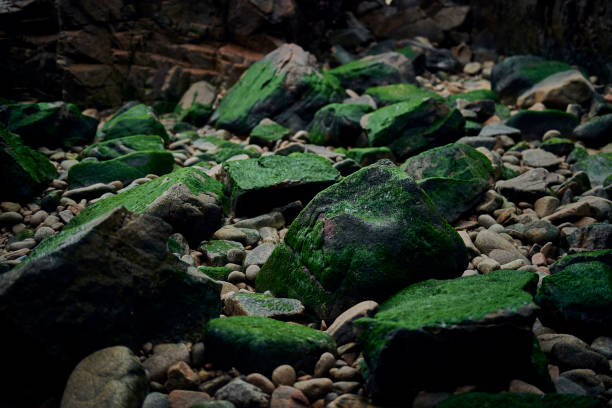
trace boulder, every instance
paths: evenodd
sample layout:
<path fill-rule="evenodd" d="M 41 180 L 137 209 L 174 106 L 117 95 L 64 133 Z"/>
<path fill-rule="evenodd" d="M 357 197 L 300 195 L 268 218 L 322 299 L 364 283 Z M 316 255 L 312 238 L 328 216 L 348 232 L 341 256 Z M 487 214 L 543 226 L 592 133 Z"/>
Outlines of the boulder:
<path fill-rule="evenodd" d="M 304 209 L 291 225 L 284 241 L 279 244 L 258 274 L 256 280 L 258 290 L 270 290 L 277 296 L 296 298 L 312 309 L 323 319 L 333 319 L 349 307 L 367 299 L 379 301 L 385 299 L 400 287 L 432 277 L 447 278 L 461 275 L 467 264 L 466 249 L 457 233 L 439 214 L 428 197 L 408 175 L 387 161 L 382 161 L 354 173 L 316 196 Z"/>
<path fill-rule="evenodd" d="M 249 316 L 235 316 L 212 320 L 207 325 L 205 335 L 205 346 L 206 352 L 214 366 L 225 369 L 233 367 L 244 373 L 250 373 L 257 372 L 269 376 L 276 367 L 285 364 L 289 364 L 297 370 L 312 372 L 321 354 L 325 352 L 335 352 L 336 345 L 332 337 L 323 332 L 296 324 L 283 322 L 265 317 Z"/>
<path fill-rule="evenodd" d="M 606 223 L 596 223 L 588 225 L 582 226 L 566 237 L 567 241 L 568 247 L 575 251 L 594 251 L 612 248 L 612 224 Z"/>
<path fill-rule="evenodd" d="M 573 264 L 598 261 L 612 267 L 612 249 L 606 249 L 602 250 L 589 252 L 583 252 L 565 256 L 557 260 L 549 267 L 551 274 L 554 274 L 561 271 L 566 267 Z"/>
<path fill-rule="evenodd" d="M 42 192 L 53 179 L 58 177 L 58 173 L 53 164 L 42 154 L 33 150 L 24 144 L 21 137 L 5 129 L 0 124 L 0 172 L 3 178 L 3 185 L 0 195 L 0 201 L 10 200 L 26 202 Z"/>
<path fill-rule="evenodd" d="M 415 82 L 414 69 L 410 60 L 405 56 L 399 53 L 393 52 L 388 52 L 380 54 L 367 56 L 332 69 L 325 73 L 338 79 L 344 88 L 350 89 L 360 93 L 371 87 L 398 83 Z"/>
<path fill-rule="evenodd" d="M 445 146 L 428 150 L 407 160 L 400 168 L 413 177 L 422 189 L 426 192 L 445 219 L 451 224 L 458 220 L 460 216 L 469 211 L 481 200 L 483 194 L 489 189 L 494 178 L 493 169 L 489 160 L 486 156 L 472 147 L 458 143 L 452 143 Z"/>
<path fill-rule="evenodd" d="M 550 380 L 548 376 L 546 360 L 531 331 L 535 318 L 536 307 L 532 295 L 535 291 L 538 279 L 536 274 L 524 271 L 497 270 L 484 275 L 478 275 L 450 280 L 429 280 L 409 286 L 385 302 L 373 318 L 363 318 L 355 322 L 363 329 L 359 341 L 363 348 L 365 365 L 364 373 L 367 387 L 376 400 L 387 403 L 398 403 L 410 395 L 433 384 L 449 388 L 465 384 L 488 386 L 505 386 L 512 378 L 522 378 L 527 381 L 549 387 Z M 403 371 L 402 377 L 396 374 Z"/>
<path fill-rule="evenodd" d="M 560 132 L 560 136 L 564 138 L 571 137 L 574 130 L 579 124 L 578 118 L 572 114 L 557 110 L 549 109 L 551 110 L 535 111 L 527 110 L 519 111 L 506 121 L 506 125 L 520 130 L 523 140 L 533 141 L 534 140 L 541 140 L 544 134 L 550 130 L 556 130 Z"/>
<path fill-rule="evenodd" d="M 254 159 L 226 162 L 224 166 L 226 183 L 230 187 L 231 207 L 237 216 L 259 214 L 290 203 L 297 200 L 307 203 L 315 194 L 337 181 L 340 176 L 338 171 L 324 158 L 313 154 L 293 153 L 287 156 L 272 155 Z"/>
<path fill-rule="evenodd" d="M 76 367 L 68 379 L 61 403 L 61 408 L 141 408 L 148 391 L 148 381 L 144 368 L 136 356 L 127 348 L 123 346 L 116 346 L 100 350 L 84 358 Z"/>
<path fill-rule="evenodd" d="M 371 96 L 379 107 L 390 105 L 401 102 L 420 100 L 426 98 L 430 98 L 438 100 L 444 99 L 434 92 L 424 89 L 412 84 L 404 83 L 396 83 L 396 84 L 367 88 L 364 93 Z"/>
<path fill-rule="evenodd" d="M 211 118 L 217 126 L 239 134 L 248 134 L 263 118 L 269 118 L 287 127 L 294 129 L 302 129 L 308 124 L 318 109 L 342 97 L 343 91 L 338 81 L 330 75 L 319 73 L 316 69 L 316 58 L 295 44 L 285 44 L 267 55 L 248 69 L 237 83 L 228 91 Z"/>
<path fill-rule="evenodd" d="M 163 141 L 158 135 L 136 135 L 132 136 L 123 137 L 93 144 L 84 149 L 81 155 L 83 157 L 94 157 L 99 160 L 103 161 L 117 158 L 124 155 L 135 152 L 152 151 L 164 151 L 164 146 Z"/>
<path fill-rule="evenodd" d="M 162 138 L 165 142 L 169 142 L 169 137 L 163 125 L 157 119 L 152 109 L 146 105 L 135 102 L 131 102 L 126 104 L 115 113 L 102 127 L 98 132 L 98 136 L 103 140 L 108 140 L 115 139 L 127 136 L 140 135 L 156 135 Z"/>
<path fill-rule="evenodd" d="M 449 398 L 437 404 L 435 408 L 456 408 L 479 407 L 518 408 L 602 408 L 601 400 L 580 395 L 554 394 L 541 395 L 526 393 L 509 393 L 493 394 L 469 392 L 463 394 L 450 396 Z"/>
<path fill-rule="evenodd" d="M 576 140 L 584 142 L 588 146 L 597 147 L 601 147 L 610 142 L 610 134 L 612 134 L 612 113 L 597 117 L 596 117 L 587 122 L 576 127 L 573 132 L 573 136 Z"/>
<path fill-rule="evenodd" d="M 367 132 L 370 146 L 388 146 L 398 159 L 404 159 L 409 156 L 419 153 L 430 148 L 453 142 L 462 137 L 465 121 L 459 110 L 449 108 L 444 102 L 431 98 L 424 98 L 390 105 L 377 110 L 363 118 L 362 125 Z"/>
<path fill-rule="evenodd" d="M 569 70 L 553 74 L 535 84 L 530 88 L 526 90 L 518 97 L 517 102 L 518 108 L 526 109 L 537 103 L 541 103 L 550 108 L 566 109 L 567 105 L 572 104 L 585 104 L 591 100 L 594 90 L 590 82 L 586 79 L 582 73 L 576 70 Z"/>
<path fill-rule="evenodd" d="M 67 180 L 71 188 L 78 188 L 87 186 L 98 183 L 109 183 L 113 181 L 120 181 L 125 185 L 129 184 L 135 179 L 144 177 L 149 174 L 163 175 L 172 172 L 174 164 L 174 158 L 171 153 L 164 151 L 145 151 L 143 152 L 134 152 L 105 161 L 100 162 L 93 160 L 86 160 L 71 166 L 68 172 Z"/>
<path fill-rule="evenodd" d="M 342 104 L 334 103 L 326 106 L 317 111 L 310 125 L 309 138 L 311 143 L 319 145 L 344 146 L 354 146 L 358 141 L 363 131 L 360 124 L 361 118 L 366 114 L 372 111 L 371 106 L 362 104 Z"/>

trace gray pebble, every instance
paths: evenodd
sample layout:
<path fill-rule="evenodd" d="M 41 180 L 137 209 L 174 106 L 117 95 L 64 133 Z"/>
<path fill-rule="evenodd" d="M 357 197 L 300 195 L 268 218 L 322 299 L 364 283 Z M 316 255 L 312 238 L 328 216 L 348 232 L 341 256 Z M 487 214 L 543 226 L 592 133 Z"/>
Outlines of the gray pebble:
<path fill-rule="evenodd" d="M 9 251 L 14 251 L 26 248 L 30 249 L 36 246 L 37 243 L 35 239 L 31 238 L 27 238 L 27 239 L 9 244 L 7 247 L 8 252 Z"/>
<path fill-rule="evenodd" d="M 5 212 L 0 214 L 0 225 L 4 225 L 11 226 L 22 222 L 23 221 L 23 217 L 20 213 L 12 211 L 8 211 L 10 212 Z"/>
<path fill-rule="evenodd" d="M 491 226 L 496 224 L 496 220 L 491 216 L 488 214 L 481 214 L 478 218 L 478 223 L 482 226 L 488 228 Z"/>
<path fill-rule="evenodd" d="M 52 228 L 47 226 L 43 226 L 36 230 L 34 237 L 34 239 L 38 242 L 39 242 L 46 238 L 55 234 L 55 232 Z"/>
<path fill-rule="evenodd" d="M 229 275 L 227 279 L 230 283 L 237 283 L 242 282 L 246 279 L 246 275 L 242 272 L 236 271 L 232 271 Z"/>
<path fill-rule="evenodd" d="M 246 277 L 248 281 L 254 282 L 260 270 L 260 267 L 256 265 L 249 265 L 246 269 Z"/>

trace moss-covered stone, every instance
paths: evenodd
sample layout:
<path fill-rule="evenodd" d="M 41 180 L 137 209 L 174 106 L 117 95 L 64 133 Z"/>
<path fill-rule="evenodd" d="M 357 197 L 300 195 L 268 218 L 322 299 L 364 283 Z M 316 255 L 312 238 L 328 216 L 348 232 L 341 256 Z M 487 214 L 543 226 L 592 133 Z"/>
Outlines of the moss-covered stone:
<path fill-rule="evenodd" d="M 544 278 L 537 294 L 536 301 L 541 308 L 540 317 L 544 325 L 555 329 L 590 338 L 602 335 L 608 336 L 612 335 L 612 285 L 612 267 L 600 261 L 593 261 L 569 264 L 562 270 Z"/>
<path fill-rule="evenodd" d="M 268 376 L 275 368 L 283 364 L 289 364 L 297 370 L 312 372 L 321 354 L 325 352 L 335 352 L 336 345 L 332 337 L 323 332 L 308 328 L 297 324 L 287 323 L 265 317 L 249 316 L 236 316 L 211 320 L 206 327 L 205 336 L 205 348 L 213 366 L 226 369 L 233 367 L 244 373 L 258 372 Z"/>
<path fill-rule="evenodd" d="M 365 93 L 373 97 L 379 107 L 407 101 L 419 101 L 425 98 L 430 98 L 438 100 L 443 100 L 443 98 L 434 92 L 420 88 L 415 85 L 404 83 L 399 84 L 395 84 L 370 88 L 366 89 Z"/>
<path fill-rule="evenodd" d="M 379 160 L 384 159 L 394 160 L 395 158 L 392 151 L 387 147 L 378 147 L 356 148 L 351 149 L 347 152 L 347 156 L 357 162 L 363 166 L 373 164 Z"/>
<path fill-rule="evenodd" d="M 311 143 L 319 145 L 346 146 L 354 146 L 363 131 L 360 124 L 361 117 L 372 111 L 372 107 L 368 105 L 354 104 L 345 104 L 333 103 L 325 106 L 317 111 L 310 125 L 310 129 L 309 136 Z"/>
<path fill-rule="evenodd" d="M 94 137 L 98 123 L 97 119 L 83 115 L 75 105 L 62 102 L 47 103 L 42 102 L 31 104 L 14 104 L 5 106 L 7 110 L 5 123 L 10 131 L 20 135 L 24 144 L 34 147 L 45 146 L 51 148 L 90 144 Z"/>
<path fill-rule="evenodd" d="M 210 119 L 218 126 L 237 133 L 247 135 L 263 119 L 267 117 L 283 125 L 291 128 L 309 123 L 315 113 L 319 108 L 340 98 L 344 92 L 336 78 L 316 72 L 314 57 L 296 45 L 286 44 L 268 54 L 261 60 L 253 64 L 227 93 Z"/>
<path fill-rule="evenodd" d="M 549 394 L 543 395 L 515 393 L 492 394 L 482 393 L 465 393 L 463 394 L 450 396 L 449 398 L 435 405 L 435 408 L 543 408 L 602 408 L 602 404 L 599 400 L 584 396 L 564 394 Z"/>
<path fill-rule="evenodd" d="M 272 147 L 277 141 L 281 140 L 286 137 L 290 134 L 290 130 L 283 126 L 276 123 L 273 122 L 269 123 L 261 123 L 252 130 L 250 134 L 250 142 L 258 145 L 263 147 L 265 146 Z"/>
<path fill-rule="evenodd" d="M 461 93 L 450 96 L 447 98 L 447 102 L 454 107 L 456 100 L 461 99 L 471 102 L 482 100 L 491 100 L 495 102 L 500 102 L 499 98 L 496 93 L 490 90 L 484 89 L 480 89 Z"/>
<path fill-rule="evenodd" d="M 369 115 L 365 128 L 368 133 L 369 142 L 371 146 L 389 146 L 398 159 L 404 159 L 411 155 L 419 153 L 429 148 L 455 141 L 463 135 L 465 120 L 457 109 L 450 109 L 443 101 L 427 98 L 426 99 L 403 102 L 381 108 Z"/>
<path fill-rule="evenodd" d="M 415 80 L 411 61 L 403 55 L 395 52 L 388 52 L 383 54 L 371 55 L 345 64 L 327 71 L 328 74 L 338 79 L 343 87 L 359 92 L 363 92 L 366 88 L 396 83 L 414 82 Z"/>
<path fill-rule="evenodd" d="M 571 137 L 574 129 L 579 123 L 578 118 L 572 114 L 557 110 L 549 109 L 551 110 L 536 111 L 524 110 L 517 113 L 507 120 L 506 125 L 521 130 L 521 135 L 524 140 L 541 140 L 542 136 L 549 130 L 558 130 L 563 138 Z"/>
<path fill-rule="evenodd" d="M 249 148 L 242 144 L 232 142 L 213 136 L 204 136 L 194 140 L 194 146 L 208 147 L 206 152 L 197 155 L 197 157 L 204 161 L 213 161 L 219 163 L 223 162 L 234 156 L 238 155 L 245 154 L 252 158 L 258 158 L 261 154 L 251 147 Z"/>
<path fill-rule="evenodd" d="M 179 123 L 180 122 L 184 122 L 197 127 L 201 127 L 205 125 L 209 119 L 213 112 L 212 106 L 208 105 L 204 105 L 196 102 L 192 104 L 187 108 L 181 111 L 177 119 Z"/>
<path fill-rule="evenodd" d="M 232 208 L 237 215 L 245 215 L 260 214 L 267 210 L 284 205 L 296 200 L 300 200 L 304 203 L 308 202 L 315 194 L 338 180 L 340 176 L 338 171 L 325 158 L 313 154 L 293 153 L 287 156 L 272 155 L 254 159 L 226 162 L 224 166 L 226 172 L 231 193 L 231 202 Z"/>
<path fill-rule="evenodd" d="M 596 117 L 587 122 L 580 125 L 574 129 L 574 138 L 585 143 L 588 146 L 597 147 L 601 147 L 610 142 L 610 134 L 612 134 L 612 113 L 597 117 Z"/>
<path fill-rule="evenodd" d="M 605 249 L 605 250 L 582 252 L 566 256 L 559 259 L 552 264 L 549 269 L 552 275 L 559 272 L 569 265 L 588 262 L 602 262 L 612 268 L 612 249 Z"/>
<path fill-rule="evenodd" d="M 502 104 L 498 103 L 495 106 L 495 115 L 501 119 L 502 120 L 506 120 L 510 118 L 511 116 L 511 109 L 506 106 Z"/>
<path fill-rule="evenodd" d="M 494 179 L 494 172 L 490 162 L 486 156 L 470 146 L 459 143 L 453 143 L 437 148 L 431 149 L 411 158 L 402 165 L 401 169 L 414 177 L 421 188 L 426 192 L 440 212 L 448 222 L 453 223 L 463 214 L 472 209 L 480 200 L 482 196 L 490 187 Z"/>
<path fill-rule="evenodd" d="M 89 146 L 82 152 L 81 157 L 94 157 L 101 161 L 113 159 L 126 154 L 139 151 L 164 151 L 164 146 L 163 141 L 159 136 L 153 135 L 137 135 L 119 138 L 97 143 Z"/>
<path fill-rule="evenodd" d="M 198 270 L 211 278 L 217 280 L 225 281 L 233 270 L 231 268 L 222 266 L 198 266 Z"/>
<path fill-rule="evenodd" d="M 259 293 L 246 293 L 240 292 L 232 295 L 224 300 L 224 313 L 229 316 L 243 315 L 246 316 L 257 316 L 281 319 L 285 319 L 301 315 L 304 311 L 304 307 L 298 299 L 279 298 Z"/>
<path fill-rule="evenodd" d="M 172 172 L 174 164 L 174 159 L 171 153 L 163 151 L 147 151 L 130 153 L 117 158 L 101 162 L 95 161 L 84 161 L 74 165 L 69 170 L 67 180 L 71 188 L 75 188 L 82 187 L 98 183 L 107 183 L 118 180 L 127 185 L 132 181 L 150 174 L 163 175 Z"/>
<path fill-rule="evenodd" d="M 550 138 L 542 143 L 540 147 L 541 149 L 552 153 L 558 156 L 566 156 L 574 150 L 575 143 L 571 140 L 566 138 Z"/>
<path fill-rule="evenodd" d="M 575 171 L 584 171 L 588 176 L 592 186 L 602 185 L 604 181 L 612 172 L 612 153 L 601 153 L 593 155 L 587 155 L 577 161 L 573 167 Z"/>
<path fill-rule="evenodd" d="M 132 103 L 128 103 L 120 109 L 103 125 L 97 134 L 104 140 L 108 140 L 115 139 L 127 136 L 140 135 L 156 135 L 162 138 L 165 142 L 169 142 L 169 137 L 163 125 L 157 119 L 152 109 L 144 104 Z"/>
<path fill-rule="evenodd" d="M 208 264 L 214 266 L 221 266 L 228 263 L 228 252 L 233 249 L 244 250 L 243 246 L 240 242 L 225 240 L 212 240 L 201 244 L 200 250 L 204 255 Z"/>
<path fill-rule="evenodd" d="M 270 290 L 277 296 L 296 298 L 315 311 L 322 319 L 332 319 L 349 307 L 365 299 L 383 300 L 403 286 L 432 277 L 446 278 L 460 276 L 467 262 L 466 250 L 458 235 L 435 209 L 431 201 L 408 175 L 387 161 L 361 169 L 317 195 L 304 209 L 291 225 L 283 243 L 278 245 L 257 276 L 256 282 L 258 291 Z"/>
<path fill-rule="evenodd" d="M 537 283 L 537 275 L 529 272 L 499 270 L 487 274 L 449 280 L 429 280 L 412 285 L 402 290 L 380 306 L 378 313 L 372 318 L 361 318 L 355 322 L 363 330 L 359 340 L 363 348 L 365 364 L 364 372 L 368 389 L 379 400 L 392 403 L 401 401 L 406 395 L 435 384 L 439 387 L 451 387 L 466 383 L 478 385 L 505 385 L 513 378 L 522 378 L 533 383 L 549 385 L 549 377 L 540 378 L 534 355 L 534 338 L 531 328 L 536 316 L 533 298 Z M 407 365 L 412 368 L 401 376 L 396 373 Z"/>
<path fill-rule="evenodd" d="M 13 200 L 25 202 L 42 192 L 48 183 L 58 176 L 58 172 L 50 161 L 44 155 L 25 146 L 19 136 L 7 130 L 0 123 L 0 173 L 3 177 L 2 188 L 0 192 L 0 200 L 5 201 Z"/>

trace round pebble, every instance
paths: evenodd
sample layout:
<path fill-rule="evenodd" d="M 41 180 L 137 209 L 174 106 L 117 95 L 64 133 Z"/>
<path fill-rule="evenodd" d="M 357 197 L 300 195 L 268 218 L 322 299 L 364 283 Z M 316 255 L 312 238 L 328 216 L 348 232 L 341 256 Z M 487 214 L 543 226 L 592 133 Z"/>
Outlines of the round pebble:
<path fill-rule="evenodd" d="M 246 277 L 248 281 L 254 282 L 260 270 L 260 267 L 256 265 L 249 265 L 246 270 Z"/>
<path fill-rule="evenodd" d="M 47 218 L 49 214 L 45 211 L 44 210 L 40 210 L 31 216 L 30 221 L 30 225 L 32 226 L 36 226 L 42 223 Z"/>
<path fill-rule="evenodd" d="M 275 384 L 280 385 L 288 385 L 290 386 L 294 384 L 296 380 L 296 373 L 293 367 L 289 365 L 281 365 L 275 369 L 272 373 L 272 380 Z"/>
<path fill-rule="evenodd" d="M 330 369 L 334 367 L 336 360 L 334 356 L 330 352 L 326 352 L 321 355 L 315 366 L 314 373 L 314 377 L 323 377 L 328 373 Z"/>
<path fill-rule="evenodd" d="M 233 283 L 237 283 L 242 282 L 246 279 L 246 275 L 242 272 L 238 271 L 232 271 L 227 278 L 228 282 Z"/>
<path fill-rule="evenodd" d="M 480 214 L 482 215 L 478 216 L 478 221 L 479 225 L 484 226 L 482 227 L 488 228 L 491 226 L 496 224 L 496 220 L 491 216 L 488 214 Z"/>
<path fill-rule="evenodd" d="M 270 394 L 274 391 L 275 387 L 274 383 L 265 376 L 259 373 L 253 373 L 246 376 L 246 381 L 258 387 L 263 391 L 268 394 Z"/>
<path fill-rule="evenodd" d="M 0 214 L 0 225 L 6 225 L 11 226 L 22 222 L 23 220 L 23 216 L 17 212 L 11 211 L 7 212 L 5 212 Z"/>
<path fill-rule="evenodd" d="M 37 242 L 39 242 L 46 238 L 55 234 L 55 232 L 52 228 L 47 226 L 44 226 L 38 229 L 37 229 L 35 233 L 34 238 Z"/>

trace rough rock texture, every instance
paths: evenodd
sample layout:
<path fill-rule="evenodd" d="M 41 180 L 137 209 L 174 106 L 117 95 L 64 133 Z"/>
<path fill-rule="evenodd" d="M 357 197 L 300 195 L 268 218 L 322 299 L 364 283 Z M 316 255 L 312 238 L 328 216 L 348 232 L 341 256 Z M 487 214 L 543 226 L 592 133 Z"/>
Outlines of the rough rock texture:
<path fill-rule="evenodd" d="M 316 196 L 304 209 L 292 224 L 283 243 L 278 245 L 257 276 L 256 284 L 259 290 L 271 290 L 275 295 L 299 299 L 324 319 L 333 318 L 349 307 L 365 299 L 383 300 L 403 285 L 433 277 L 446 278 L 461 275 L 467 262 L 465 247 L 459 237 L 434 208 L 430 200 L 410 177 L 387 161 L 382 161 L 355 173 Z"/>
<path fill-rule="evenodd" d="M 311 143 L 320 145 L 343 146 L 354 146 L 362 133 L 362 129 L 360 123 L 361 117 L 373 110 L 369 105 L 357 104 L 330 104 L 318 110 L 315 115 L 310 125 L 309 137 Z"/>
<path fill-rule="evenodd" d="M 170 139 L 163 125 L 157 119 L 152 109 L 146 105 L 130 102 L 117 111 L 102 127 L 98 132 L 98 136 L 105 140 L 109 140 L 128 136 L 139 135 L 156 135 L 162 138 L 166 142 Z"/>
<path fill-rule="evenodd" d="M 82 153 L 82 157 L 94 157 L 101 161 L 113 159 L 126 154 L 138 151 L 163 151 L 164 147 L 162 138 L 156 135 L 136 135 L 123 137 L 93 144 L 84 149 Z"/>

